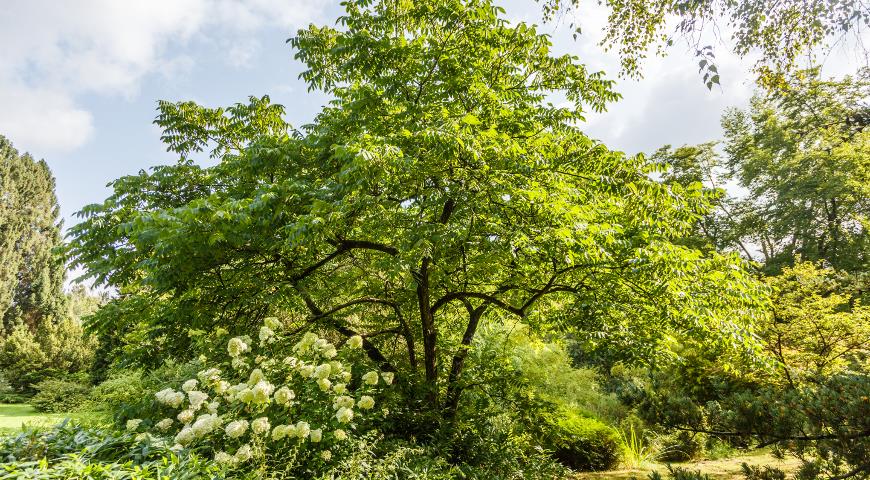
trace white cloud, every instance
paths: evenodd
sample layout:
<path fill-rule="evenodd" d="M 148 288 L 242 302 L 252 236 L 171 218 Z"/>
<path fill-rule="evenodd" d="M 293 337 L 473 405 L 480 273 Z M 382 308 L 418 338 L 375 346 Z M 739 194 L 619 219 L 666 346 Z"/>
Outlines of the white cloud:
<path fill-rule="evenodd" d="M 159 71 L 165 75 L 191 68 L 191 59 L 183 54 L 183 47 L 195 36 L 217 37 L 238 46 L 228 57 L 232 65 L 243 65 L 255 56 L 259 45 L 252 37 L 257 29 L 269 26 L 281 26 L 290 29 L 315 20 L 324 3 L 301 0 L 150 0 L 146 2 L 121 2 L 114 0 L 83 0 L 75 2 L 58 2 L 51 0 L 6 0 L 0 22 L 0 133 L 8 135 L 23 148 L 61 151 L 75 149 L 87 141 L 92 131 L 92 116 L 77 102 L 82 94 L 135 96 L 144 77 Z"/>

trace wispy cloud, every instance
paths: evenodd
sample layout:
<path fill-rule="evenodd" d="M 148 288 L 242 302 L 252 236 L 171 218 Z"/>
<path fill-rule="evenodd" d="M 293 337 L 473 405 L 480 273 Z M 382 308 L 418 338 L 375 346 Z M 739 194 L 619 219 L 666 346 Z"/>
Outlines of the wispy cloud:
<path fill-rule="evenodd" d="M 253 37 L 257 29 L 275 25 L 291 29 L 317 19 L 324 2 L 301 0 L 153 0 L 146 2 L 120 2 L 113 0 L 83 0 L 75 2 L 58 2 L 50 0 L 6 0 L 0 20 L 0 131 L 25 147 L 41 150 L 68 151 L 84 145 L 93 133 L 93 117 L 79 102 L 82 94 L 111 95 L 130 98 L 136 95 L 143 79 L 148 75 L 191 68 L 191 60 L 183 51 L 190 41 L 204 37 L 218 38 L 233 45 L 226 60 L 233 66 L 244 66 L 255 57 L 259 45 Z"/>

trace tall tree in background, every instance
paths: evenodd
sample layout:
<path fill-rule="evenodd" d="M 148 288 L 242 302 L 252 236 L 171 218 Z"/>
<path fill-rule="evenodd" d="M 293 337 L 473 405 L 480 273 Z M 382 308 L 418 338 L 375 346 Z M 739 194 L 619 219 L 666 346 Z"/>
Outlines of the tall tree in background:
<path fill-rule="evenodd" d="M 808 261 L 825 261 L 837 269 L 855 273 L 866 270 L 870 261 L 870 135 L 867 128 L 870 80 L 865 69 L 858 76 L 836 81 L 820 79 L 817 71 L 801 72 L 793 77 L 788 88 L 775 90 L 755 97 L 747 111 L 733 109 L 723 116 L 724 140 L 724 158 L 711 144 L 673 149 L 666 147 L 655 154 L 656 161 L 671 167 L 665 181 L 701 181 L 715 195 L 718 208 L 703 222 L 701 234 L 715 247 L 739 250 L 747 257 L 763 264 L 768 272 L 775 273 L 799 256 Z"/>
<path fill-rule="evenodd" d="M 53 319 L 65 314 L 65 297 L 62 290 L 65 269 L 63 262 L 54 249 L 61 245 L 59 208 L 55 194 L 55 181 L 46 162 L 34 160 L 28 153 L 21 155 L 5 137 L 0 136 L 0 315 L 4 332 L 9 332 L 16 323 L 24 323 L 33 330 L 45 319 Z"/>

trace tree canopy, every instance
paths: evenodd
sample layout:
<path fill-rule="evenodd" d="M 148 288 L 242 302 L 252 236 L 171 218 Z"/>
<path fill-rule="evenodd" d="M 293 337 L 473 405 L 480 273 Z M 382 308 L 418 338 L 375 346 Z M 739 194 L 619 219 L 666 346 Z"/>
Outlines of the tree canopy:
<path fill-rule="evenodd" d="M 552 56 L 549 39 L 527 24 L 510 25 L 489 0 L 346 3 L 338 28 L 311 25 L 289 40 L 306 69 L 302 75 L 312 89 L 323 89 L 334 98 L 311 124 L 294 130 L 282 121 L 283 109 L 260 97 L 224 110 L 189 104 L 161 104 L 158 119 L 168 148 L 183 157 L 178 163 L 116 180 L 111 198 L 82 210 L 83 222 L 72 229 L 71 252 L 76 264 L 87 266 L 92 277 L 118 288 L 121 296 L 97 314 L 96 328 L 119 335 L 128 353 L 144 347 L 149 358 L 191 355 L 190 346 L 218 327 L 242 333 L 268 314 L 287 318 L 298 330 L 317 329 L 343 338 L 361 333 L 367 356 L 385 370 L 396 370 L 401 384 L 420 386 L 429 407 L 455 409 L 462 390 L 467 352 L 481 323 L 515 318 L 541 332 L 577 330 L 595 341 L 620 342 L 636 356 L 653 360 L 674 337 L 721 343 L 746 351 L 754 347 L 748 323 L 764 292 L 736 256 L 702 252 L 678 243 L 710 206 L 700 186 L 665 185 L 651 179 L 656 164 L 611 150 L 584 135 L 577 126 L 586 108 L 600 110 L 617 97 L 602 74 L 588 71 L 576 56 Z M 193 164 L 189 155 L 206 148 L 221 161 L 208 169 Z M 550 103 L 556 94 L 570 101 L 563 107 Z"/>
<path fill-rule="evenodd" d="M 787 90 L 774 89 L 756 96 L 747 111 L 732 109 L 721 120 L 725 131 L 724 157 L 710 144 L 661 150 L 655 156 L 658 162 L 670 165 L 670 179 L 702 181 L 715 192 L 717 208 L 704 223 L 704 235 L 718 248 L 738 249 L 748 258 L 761 262 L 767 271 L 774 272 L 793 262 L 795 255 L 809 261 L 824 260 L 836 268 L 856 273 L 866 270 L 868 265 L 868 220 L 870 216 L 870 160 L 866 117 L 868 92 L 867 72 L 840 80 L 823 80 L 815 70 L 797 74 Z"/>

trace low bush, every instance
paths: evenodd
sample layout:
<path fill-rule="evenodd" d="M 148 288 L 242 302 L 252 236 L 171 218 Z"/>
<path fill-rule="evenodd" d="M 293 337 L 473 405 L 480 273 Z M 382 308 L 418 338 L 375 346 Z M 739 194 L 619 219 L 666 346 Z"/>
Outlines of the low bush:
<path fill-rule="evenodd" d="M 541 426 L 545 447 L 553 452 L 553 456 L 562 464 L 576 470 L 592 471 L 609 470 L 616 466 L 620 459 L 620 441 L 618 433 L 612 428 L 597 420 L 583 417 L 569 409 L 561 408 L 551 415 L 546 415 L 541 418 L 545 421 Z"/>
<path fill-rule="evenodd" d="M 219 469 L 203 458 L 186 451 L 175 453 L 159 442 L 153 442 L 150 436 L 139 436 L 75 424 L 66 421 L 48 430 L 30 429 L 16 435 L 0 437 L 0 479 L 26 479 L 135 478 L 141 480 L 173 479 L 218 478 Z"/>
<path fill-rule="evenodd" d="M 681 431 L 672 434 L 660 436 L 657 440 L 658 448 L 660 453 L 657 459 L 666 462 L 677 462 L 688 461 L 699 457 L 705 453 L 706 436 L 699 433 Z"/>
<path fill-rule="evenodd" d="M 741 464 L 743 476 L 748 480 L 786 480 L 786 474 L 781 470 L 777 468 L 769 466 L 751 466 L 745 463 Z"/>
<path fill-rule="evenodd" d="M 712 480 L 710 476 L 699 471 L 693 471 L 678 467 L 673 467 L 668 464 L 668 480 Z M 648 477 L 649 480 L 662 480 L 665 478 L 658 472 L 651 472 Z"/>
<path fill-rule="evenodd" d="M 114 412 L 141 402 L 144 392 L 149 391 L 146 387 L 142 372 L 135 370 L 114 372 L 104 381 L 92 389 L 89 396 L 89 409 Z"/>
<path fill-rule="evenodd" d="M 14 389 L 5 378 L 1 371 L 0 373 L 0 404 L 12 404 L 25 403 L 28 398 L 26 395 L 16 392 Z"/>
<path fill-rule="evenodd" d="M 88 400 L 88 396 L 90 392 L 90 386 L 74 380 L 56 379 L 50 379 L 42 381 L 35 385 L 36 395 L 30 400 L 35 409 L 41 412 L 54 413 L 61 413 L 74 411 L 83 405 Z"/>

